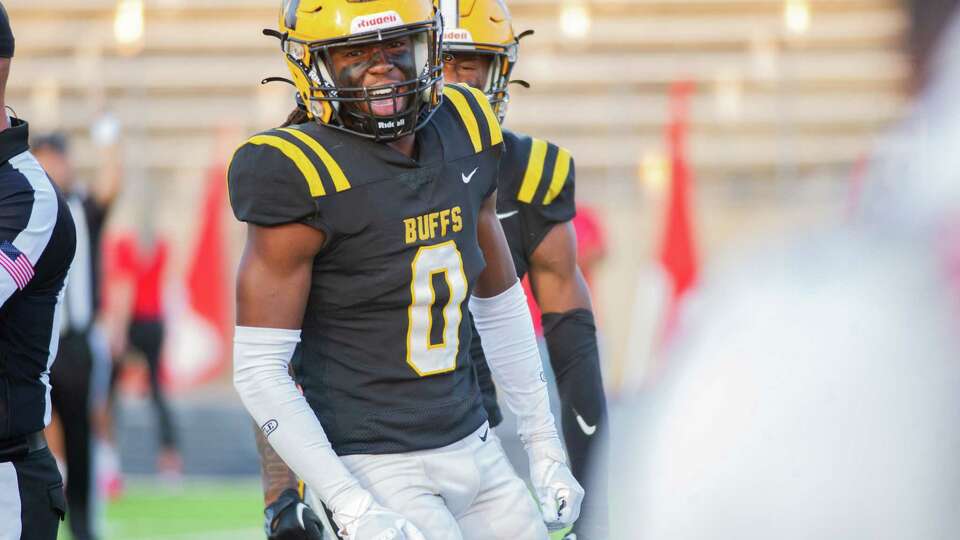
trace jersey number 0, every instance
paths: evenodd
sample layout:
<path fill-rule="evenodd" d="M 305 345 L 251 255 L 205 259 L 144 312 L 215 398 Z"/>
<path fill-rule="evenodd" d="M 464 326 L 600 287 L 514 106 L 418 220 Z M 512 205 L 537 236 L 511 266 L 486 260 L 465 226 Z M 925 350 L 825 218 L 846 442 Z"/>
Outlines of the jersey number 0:
<path fill-rule="evenodd" d="M 408 309 L 409 322 L 406 347 L 406 361 L 419 376 L 427 376 L 448 372 L 454 370 L 459 349 L 459 335 L 462 318 L 462 305 L 467 296 L 468 283 L 464 273 L 462 257 L 455 243 L 451 240 L 440 244 L 420 247 L 411 264 L 412 273 L 411 288 L 412 301 Z M 433 279 L 440 274 L 445 281 L 450 297 L 442 308 L 442 321 L 433 321 L 433 314 L 437 298 Z M 442 340 L 438 343 L 432 343 L 431 336 L 435 324 L 442 324 Z"/>

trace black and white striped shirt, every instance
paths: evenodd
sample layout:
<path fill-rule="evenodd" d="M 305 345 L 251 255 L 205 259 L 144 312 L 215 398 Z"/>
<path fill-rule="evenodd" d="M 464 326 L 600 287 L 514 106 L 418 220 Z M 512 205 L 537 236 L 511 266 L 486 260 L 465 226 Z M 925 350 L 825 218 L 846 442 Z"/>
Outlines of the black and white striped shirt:
<path fill-rule="evenodd" d="M 24 121 L 13 118 L 11 127 L 0 132 L 0 440 L 17 437 L 43 429 L 51 421 L 49 371 L 58 346 L 60 308 L 66 275 L 75 252 L 76 234 L 74 223 L 64 199 L 28 149 L 28 126 Z"/>

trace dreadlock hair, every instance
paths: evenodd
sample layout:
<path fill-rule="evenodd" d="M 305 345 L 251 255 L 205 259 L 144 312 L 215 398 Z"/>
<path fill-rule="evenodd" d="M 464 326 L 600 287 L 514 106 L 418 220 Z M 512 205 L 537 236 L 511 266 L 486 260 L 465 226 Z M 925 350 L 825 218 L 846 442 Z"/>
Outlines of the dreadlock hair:
<path fill-rule="evenodd" d="M 309 119 L 307 111 L 299 106 L 298 105 L 295 109 L 290 112 L 287 118 L 281 126 L 282 127 L 288 127 L 288 126 L 306 123 Z"/>

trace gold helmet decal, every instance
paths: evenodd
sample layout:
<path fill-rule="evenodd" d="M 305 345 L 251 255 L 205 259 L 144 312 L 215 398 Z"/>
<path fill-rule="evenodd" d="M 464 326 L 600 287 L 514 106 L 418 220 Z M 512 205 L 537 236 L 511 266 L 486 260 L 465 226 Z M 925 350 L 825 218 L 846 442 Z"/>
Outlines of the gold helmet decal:
<path fill-rule="evenodd" d="M 279 32 L 268 32 L 279 38 L 293 82 L 310 117 L 332 127 L 377 140 L 392 140 L 408 134 L 423 126 L 440 102 L 442 79 L 440 22 L 431 0 L 283 0 L 279 18 Z M 364 70 L 379 64 L 389 65 L 391 71 L 401 73 L 401 80 L 370 82 L 363 77 Z"/>
<path fill-rule="evenodd" d="M 493 57 L 485 88 L 480 89 L 486 94 L 502 123 L 505 116 L 509 99 L 508 85 L 510 81 L 510 77 L 517 60 L 519 40 L 512 27 L 512 18 L 503 0 L 439 0 L 444 22 L 443 51 L 445 55 L 468 54 L 487 54 Z"/>

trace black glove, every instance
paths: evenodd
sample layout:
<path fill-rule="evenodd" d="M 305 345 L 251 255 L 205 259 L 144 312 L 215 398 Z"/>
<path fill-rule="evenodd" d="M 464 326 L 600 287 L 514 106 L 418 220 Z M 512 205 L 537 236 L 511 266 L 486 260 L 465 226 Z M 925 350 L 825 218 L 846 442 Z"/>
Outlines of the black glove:
<path fill-rule="evenodd" d="M 287 489 L 271 504 L 264 510 L 265 518 L 264 528 L 268 540 L 323 540 L 323 532 L 324 528 L 321 521 L 315 512 L 301 500 L 296 490 L 292 489 Z"/>

